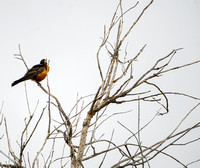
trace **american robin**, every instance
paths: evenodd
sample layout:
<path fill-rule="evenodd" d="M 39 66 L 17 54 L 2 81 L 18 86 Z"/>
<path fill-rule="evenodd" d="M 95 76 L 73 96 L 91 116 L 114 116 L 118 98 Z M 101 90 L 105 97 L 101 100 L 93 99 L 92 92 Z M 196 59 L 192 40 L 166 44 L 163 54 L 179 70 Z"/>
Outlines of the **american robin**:
<path fill-rule="evenodd" d="M 14 86 L 19 83 L 26 80 L 30 80 L 30 79 L 34 81 L 39 82 L 46 78 L 48 72 L 50 68 L 47 64 L 47 59 L 42 59 L 40 62 L 40 64 L 34 65 L 31 69 L 30 68 L 27 72 L 23 77 L 13 82 L 11 86 Z"/>

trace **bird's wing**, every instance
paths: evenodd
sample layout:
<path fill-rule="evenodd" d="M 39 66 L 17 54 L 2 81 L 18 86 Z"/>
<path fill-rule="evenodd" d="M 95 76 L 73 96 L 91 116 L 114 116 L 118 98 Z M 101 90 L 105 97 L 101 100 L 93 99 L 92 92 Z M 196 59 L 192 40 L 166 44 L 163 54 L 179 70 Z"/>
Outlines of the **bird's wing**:
<path fill-rule="evenodd" d="M 39 64 L 32 67 L 32 68 L 28 70 L 26 74 L 25 73 L 24 77 L 27 81 L 29 79 L 33 79 L 35 76 L 43 71 L 45 67 L 44 65 Z"/>

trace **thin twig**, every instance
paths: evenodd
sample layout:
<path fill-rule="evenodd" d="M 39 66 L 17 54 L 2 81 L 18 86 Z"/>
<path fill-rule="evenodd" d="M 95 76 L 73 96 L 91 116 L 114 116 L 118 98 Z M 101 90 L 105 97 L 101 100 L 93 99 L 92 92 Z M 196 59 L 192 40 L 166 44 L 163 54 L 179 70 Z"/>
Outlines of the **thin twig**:
<path fill-rule="evenodd" d="M 16 55 L 16 59 L 22 60 L 24 64 L 28 71 L 29 69 L 26 63 L 26 62 L 23 57 L 21 50 L 21 47 L 19 43 L 18 47 L 19 51 L 19 54 L 14 54 L 15 57 Z"/>

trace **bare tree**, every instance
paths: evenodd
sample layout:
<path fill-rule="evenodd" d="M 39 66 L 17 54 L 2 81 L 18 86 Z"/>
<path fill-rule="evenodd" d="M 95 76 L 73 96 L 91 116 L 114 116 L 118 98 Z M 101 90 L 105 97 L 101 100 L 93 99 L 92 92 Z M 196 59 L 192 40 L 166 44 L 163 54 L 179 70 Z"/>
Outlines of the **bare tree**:
<path fill-rule="evenodd" d="M 85 97 L 77 97 L 77 101 L 70 112 L 66 112 L 63 108 L 58 98 L 51 93 L 50 87 L 47 78 L 47 90 L 39 82 L 38 85 L 48 96 L 48 101 L 46 106 L 41 110 L 40 115 L 35 123 L 33 128 L 29 127 L 33 120 L 38 104 L 38 102 L 33 113 L 29 110 L 29 116 L 21 135 L 20 143 L 18 142 L 19 148 L 19 152 L 14 152 L 10 143 L 10 137 L 6 119 L 2 116 L 0 122 L 1 127 L 3 122 L 5 126 L 5 132 L 9 151 L 9 155 L 0 150 L 0 153 L 8 159 L 9 163 L 0 163 L 0 167 L 54 167 L 60 163 L 60 167 L 70 167 L 77 168 L 84 167 L 84 162 L 100 157 L 102 161 L 95 167 L 102 167 L 108 154 L 114 151 L 119 155 L 119 159 L 114 159 L 112 163 L 112 168 L 129 167 L 127 166 L 138 167 L 150 167 L 149 161 L 153 159 L 158 155 L 164 155 L 172 159 L 183 167 L 188 167 L 189 165 L 200 161 L 200 159 L 194 160 L 187 164 L 183 163 L 174 156 L 167 153 L 165 150 L 175 145 L 186 145 L 194 143 L 200 139 L 199 134 L 196 139 L 193 139 L 183 144 L 179 144 L 180 140 L 190 132 L 199 129 L 200 123 L 198 122 L 193 125 L 182 130 L 178 130 L 188 116 L 192 114 L 194 110 L 198 108 L 200 104 L 199 102 L 200 98 L 177 92 L 164 91 L 154 81 L 167 73 L 199 63 L 200 60 L 182 65 L 172 67 L 170 66 L 173 59 L 182 48 L 174 49 L 167 54 L 156 61 L 147 71 L 137 78 L 134 77 L 134 65 L 146 48 L 148 44 L 144 44 L 135 56 L 130 57 L 127 52 L 125 44 L 128 36 L 154 1 L 151 0 L 144 8 L 128 29 L 124 29 L 125 22 L 124 18 L 126 14 L 138 7 L 139 1 L 128 9 L 124 10 L 122 0 L 120 0 L 112 18 L 110 25 L 108 27 L 104 26 L 104 32 L 102 40 L 96 55 L 101 82 L 95 94 L 85 96 Z M 143 145 L 141 141 L 141 131 L 146 128 L 153 122 L 155 117 L 159 115 L 167 115 L 169 112 L 169 104 L 168 95 L 175 95 L 183 96 L 198 102 L 175 127 L 168 136 L 161 140 L 156 142 L 152 145 L 148 146 Z M 101 125 L 111 118 L 116 115 L 125 115 L 130 111 L 125 111 L 117 113 L 112 113 L 106 118 L 107 108 L 114 104 L 122 105 L 131 102 L 137 102 L 138 115 L 136 127 L 138 132 L 134 132 L 127 126 L 118 121 L 119 125 L 131 134 L 122 144 L 117 144 L 113 141 L 114 133 L 107 139 L 102 136 L 96 138 L 96 133 Z M 30 158 L 29 154 L 31 151 L 26 150 L 36 132 L 39 128 L 39 124 L 45 111 L 48 111 L 48 122 L 47 131 L 41 146 L 33 158 Z M 155 116 L 147 123 L 141 127 L 140 109 L 142 101 L 157 104 L 161 107 L 162 111 L 157 112 Z M 102 68 L 102 63 L 101 58 L 106 53 L 109 55 L 110 61 L 107 69 Z M 60 115 L 60 121 L 53 119 L 50 113 L 54 107 Z M 24 65 L 28 68 L 19 45 L 19 54 L 14 55 L 19 59 L 23 61 Z M 56 144 L 61 143 L 60 139 L 64 139 L 63 148 L 55 148 Z M 102 144 L 108 144 L 105 148 L 97 151 L 98 146 Z M 26 84 L 25 86 L 27 106 L 29 107 L 29 103 Z M 115 38 L 113 44 L 111 39 L 114 32 Z M 45 148 L 49 148 L 47 152 L 43 154 L 42 152 Z M 86 113 L 83 124 L 80 116 L 84 117 Z M 147 87 L 149 90 L 143 89 L 143 86 Z M 43 158 L 43 164 L 40 163 L 41 158 Z M 0 141 L 4 135 L 0 135 Z M 2 115 L 2 107 L 0 113 Z"/>

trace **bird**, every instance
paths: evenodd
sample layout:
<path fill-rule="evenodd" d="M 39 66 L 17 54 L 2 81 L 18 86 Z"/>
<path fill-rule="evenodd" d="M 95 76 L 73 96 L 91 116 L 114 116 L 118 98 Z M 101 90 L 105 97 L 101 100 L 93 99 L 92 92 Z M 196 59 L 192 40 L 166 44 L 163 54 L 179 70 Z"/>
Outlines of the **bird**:
<path fill-rule="evenodd" d="M 28 80 L 32 80 L 38 83 L 42 81 L 46 77 L 48 72 L 49 72 L 50 67 L 47 64 L 47 59 L 42 59 L 40 62 L 40 64 L 34 65 L 30 70 L 29 68 L 25 75 L 21 78 L 15 81 L 11 84 L 12 87 L 16 85 L 21 82 Z"/>

